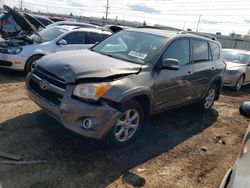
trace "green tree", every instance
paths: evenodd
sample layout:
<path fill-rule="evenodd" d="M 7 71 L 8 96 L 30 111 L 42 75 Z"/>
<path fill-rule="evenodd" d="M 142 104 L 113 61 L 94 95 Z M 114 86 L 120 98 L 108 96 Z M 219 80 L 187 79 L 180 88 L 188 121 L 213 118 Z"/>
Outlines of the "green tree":
<path fill-rule="evenodd" d="M 143 26 L 146 26 L 147 25 L 145 20 L 144 19 Z"/>

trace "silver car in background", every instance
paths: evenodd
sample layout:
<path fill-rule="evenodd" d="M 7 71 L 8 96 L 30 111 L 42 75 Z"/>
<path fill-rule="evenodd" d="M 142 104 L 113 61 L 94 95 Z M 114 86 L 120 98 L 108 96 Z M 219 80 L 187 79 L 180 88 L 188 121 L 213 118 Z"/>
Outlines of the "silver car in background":
<path fill-rule="evenodd" d="M 91 47 L 97 42 L 99 42 L 108 37 L 111 33 L 103 30 L 90 28 L 80 28 L 76 26 L 65 26 L 61 26 L 49 27 L 37 33 L 35 33 L 30 36 L 26 36 L 18 38 L 8 40 L 0 43 L 0 67 L 17 70 L 25 70 L 26 73 L 30 72 L 34 67 L 38 59 L 47 54 L 62 51 L 75 50 L 86 49 Z"/>
<path fill-rule="evenodd" d="M 226 71 L 224 73 L 224 86 L 228 86 L 233 88 L 235 91 L 239 91 L 244 84 L 250 83 L 250 51 L 241 50 L 233 49 L 223 49 L 223 56 L 224 60 L 227 65 Z"/>

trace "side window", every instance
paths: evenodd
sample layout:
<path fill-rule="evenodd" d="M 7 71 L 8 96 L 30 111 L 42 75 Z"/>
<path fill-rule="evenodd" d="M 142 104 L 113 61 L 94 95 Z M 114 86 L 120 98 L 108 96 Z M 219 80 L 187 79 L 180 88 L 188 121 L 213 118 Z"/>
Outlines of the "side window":
<path fill-rule="evenodd" d="M 98 33 L 96 33 L 90 32 L 89 35 L 89 44 L 96 44 L 94 43 L 99 42 L 103 40 L 102 35 Z"/>
<path fill-rule="evenodd" d="M 211 42 L 210 41 L 210 45 L 212 54 L 213 60 L 215 60 L 219 59 L 220 53 L 220 48 L 218 44 Z"/>
<path fill-rule="evenodd" d="M 102 35 L 103 39 L 104 40 L 110 36 L 111 35 L 104 34 Z"/>
<path fill-rule="evenodd" d="M 179 60 L 180 64 L 180 65 L 184 65 L 189 63 L 190 61 L 190 53 L 189 40 L 187 39 L 178 39 L 180 40 L 175 40 L 174 42 L 170 44 L 166 51 L 165 51 L 163 55 L 163 59 L 170 58 L 176 59 Z"/>
<path fill-rule="evenodd" d="M 193 40 L 193 62 L 196 62 L 209 61 L 210 57 L 209 59 L 209 52 L 208 43 L 204 41 L 200 40 Z"/>
<path fill-rule="evenodd" d="M 73 32 L 69 34 L 64 37 L 63 39 L 67 41 L 67 44 L 85 44 L 85 33 L 83 32 Z"/>

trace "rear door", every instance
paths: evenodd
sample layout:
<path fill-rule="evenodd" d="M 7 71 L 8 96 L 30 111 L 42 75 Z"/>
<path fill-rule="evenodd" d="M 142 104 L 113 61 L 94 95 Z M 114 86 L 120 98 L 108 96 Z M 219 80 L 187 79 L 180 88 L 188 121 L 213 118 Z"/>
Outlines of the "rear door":
<path fill-rule="evenodd" d="M 163 54 L 160 61 L 167 58 L 171 58 L 179 60 L 180 64 L 180 70 L 159 70 L 155 78 L 155 111 L 156 111 L 183 103 L 187 102 L 190 98 L 190 75 L 193 71 L 190 65 L 190 40 L 187 38 L 183 38 L 181 39 L 177 39 L 171 43 Z"/>
<path fill-rule="evenodd" d="M 191 94 L 192 99 L 200 98 L 204 93 L 205 90 L 208 86 L 209 81 L 213 78 L 213 73 L 215 70 L 215 65 L 213 64 L 212 57 L 208 41 L 200 39 L 193 38 L 191 41 L 192 60 L 193 72 L 190 76 L 191 84 L 192 85 Z"/>

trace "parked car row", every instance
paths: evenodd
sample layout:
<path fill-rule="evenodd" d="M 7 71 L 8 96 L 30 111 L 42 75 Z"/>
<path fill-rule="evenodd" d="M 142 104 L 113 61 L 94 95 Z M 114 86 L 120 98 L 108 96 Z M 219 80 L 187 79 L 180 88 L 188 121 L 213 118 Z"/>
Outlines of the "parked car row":
<path fill-rule="evenodd" d="M 40 31 L 36 31 L 30 23 L 24 16 L 8 7 L 9 6 L 3 6 L 8 12 L 3 14 L 8 14 L 9 19 L 11 17 L 23 32 L 19 33 L 14 37 L 8 39 L 0 43 L 0 67 L 8 68 L 15 70 L 25 70 L 26 73 L 28 73 L 33 69 L 35 65 L 37 60 L 43 56 L 48 54 L 60 51 L 73 50 L 77 50 L 89 48 L 97 42 L 99 42 L 103 40 L 113 33 L 101 29 L 101 28 L 93 25 L 81 23 L 69 22 L 57 22 L 51 25 Z"/>

